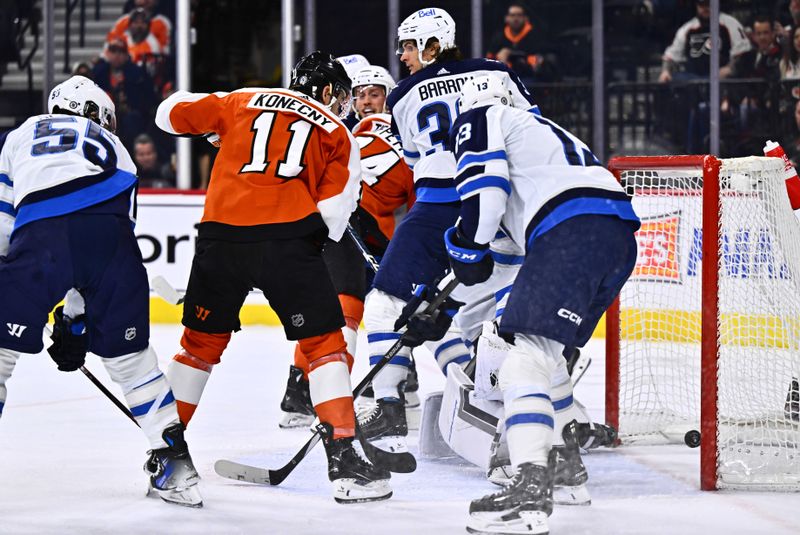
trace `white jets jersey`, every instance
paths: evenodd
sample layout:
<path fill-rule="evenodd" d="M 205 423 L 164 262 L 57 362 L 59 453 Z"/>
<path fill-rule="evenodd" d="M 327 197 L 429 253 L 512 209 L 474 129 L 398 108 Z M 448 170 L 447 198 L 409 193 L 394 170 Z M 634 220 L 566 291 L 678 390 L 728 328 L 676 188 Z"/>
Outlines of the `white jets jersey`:
<path fill-rule="evenodd" d="M 462 201 L 461 216 L 472 220 L 463 222 L 460 229 L 473 229 L 467 237 L 477 243 L 484 244 L 490 242 L 500 227 L 521 248 L 528 250 L 535 239 L 566 219 L 583 214 L 613 215 L 638 225 L 638 219 L 631 206 L 630 200 L 613 175 L 606 170 L 583 142 L 550 120 L 527 111 L 500 105 L 492 105 L 467 111 L 458 118 L 450 135 L 457 159 L 456 187 Z"/>
<path fill-rule="evenodd" d="M 36 220 L 68 214 L 103 202 L 133 188 L 137 181 L 135 164 L 117 136 L 86 118 L 60 114 L 33 116 L 0 140 L 0 213 L 7 226 L 9 220 L 15 218 L 14 229 Z"/>
<path fill-rule="evenodd" d="M 432 64 L 400 82 L 396 89 L 391 92 L 387 102 L 392 111 L 392 121 L 393 131 L 400 139 L 405 160 L 413 170 L 418 202 L 447 202 L 458 201 L 458 196 L 451 186 L 456 164 L 448 143 L 450 129 L 459 113 L 457 105 L 463 83 L 476 76 L 489 74 L 499 77 L 510 91 L 515 106 L 522 109 L 537 108 L 530 94 L 516 75 L 501 62 L 481 58 Z"/>

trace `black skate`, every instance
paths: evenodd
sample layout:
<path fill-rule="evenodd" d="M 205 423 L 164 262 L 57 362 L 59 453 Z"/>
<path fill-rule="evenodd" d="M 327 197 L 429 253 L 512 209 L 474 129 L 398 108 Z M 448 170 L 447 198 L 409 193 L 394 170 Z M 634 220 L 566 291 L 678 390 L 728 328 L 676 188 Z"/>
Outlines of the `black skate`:
<path fill-rule="evenodd" d="M 466 530 L 471 533 L 496 534 L 535 534 L 540 535 L 549 533 L 548 519 L 553 509 L 553 468 L 555 456 L 551 452 L 548 468 L 528 463 L 521 464 L 511 483 L 499 492 L 470 502 L 470 517 Z"/>
<path fill-rule="evenodd" d="M 328 476 L 334 487 L 334 499 L 339 503 L 357 503 L 384 500 L 390 498 L 393 491 L 389 485 L 390 473 L 373 465 L 359 455 L 353 445 L 353 437 L 334 439 L 331 424 L 319 423 L 316 428 L 322 438 L 328 459 Z"/>
<path fill-rule="evenodd" d="M 577 441 L 581 449 L 588 450 L 603 446 L 608 447 L 614 446 L 618 436 L 616 429 L 612 426 L 591 422 L 586 423 L 577 423 Z"/>
<path fill-rule="evenodd" d="M 362 437 L 380 449 L 393 453 L 404 452 L 408 451 L 406 439 L 408 432 L 403 396 L 398 400 L 379 399 L 368 411 L 364 411 L 359 414 L 357 424 Z"/>
<path fill-rule="evenodd" d="M 578 442 L 578 421 L 573 420 L 563 428 L 562 436 L 566 445 L 552 447 L 556 457 L 556 463 L 554 475 L 554 502 L 561 505 L 591 505 L 591 499 L 586 484 L 588 480 L 588 474 L 581 458 Z"/>
<path fill-rule="evenodd" d="M 151 490 L 157 493 L 163 500 L 168 502 L 191 507 L 202 507 L 202 499 L 198 488 L 199 476 L 193 464 L 184 435 L 184 428 L 181 422 L 168 427 L 163 431 L 162 436 L 168 447 L 148 451 L 149 456 L 144 466 L 144 470 L 150 477 Z"/>
<path fill-rule="evenodd" d="M 291 365 L 285 393 L 280 405 L 280 409 L 285 413 L 279 424 L 279 428 L 288 428 L 307 427 L 311 425 L 316 417 L 316 414 L 311 400 L 309 382 L 303 376 L 303 370 Z"/>
<path fill-rule="evenodd" d="M 791 382 L 789 391 L 788 391 L 786 400 L 785 409 L 786 417 L 796 422 L 800 422 L 800 381 L 795 377 Z"/>

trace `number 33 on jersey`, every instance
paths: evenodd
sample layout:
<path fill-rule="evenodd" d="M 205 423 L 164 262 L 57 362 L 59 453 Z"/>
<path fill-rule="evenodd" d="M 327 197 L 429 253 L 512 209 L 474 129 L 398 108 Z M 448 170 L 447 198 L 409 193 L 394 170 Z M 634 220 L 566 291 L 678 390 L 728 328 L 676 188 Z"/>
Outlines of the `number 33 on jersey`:
<path fill-rule="evenodd" d="M 338 118 L 327 108 L 297 92 L 283 89 L 254 89 L 249 88 L 227 93 L 202 94 L 180 91 L 167 98 L 158 108 L 156 122 L 161 129 L 172 134 L 203 134 L 214 132 L 220 136 L 221 146 L 212 172 L 202 221 L 249 227 L 279 223 L 301 223 L 320 214 L 332 239 L 338 240 L 344 232 L 349 216 L 356 206 L 360 177 L 359 149 L 352 136 Z"/>

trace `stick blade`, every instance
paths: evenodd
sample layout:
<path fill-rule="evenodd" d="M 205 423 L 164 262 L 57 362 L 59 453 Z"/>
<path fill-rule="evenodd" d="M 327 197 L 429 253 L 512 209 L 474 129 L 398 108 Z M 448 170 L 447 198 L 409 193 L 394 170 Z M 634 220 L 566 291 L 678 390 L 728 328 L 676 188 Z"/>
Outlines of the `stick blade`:
<path fill-rule="evenodd" d="M 269 470 L 257 467 L 222 459 L 216 461 L 214 467 L 215 472 L 222 477 L 234 480 L 267 485 L 272 484 L 269 475 Z"/>
<path fill-rule="evenodd" d="M 163 299 L 169 303 L 175 305 L 183 304 L 184 298 L 162 275 L 157 275 L 151 281 L 151 286 L 156 293 Z"/>

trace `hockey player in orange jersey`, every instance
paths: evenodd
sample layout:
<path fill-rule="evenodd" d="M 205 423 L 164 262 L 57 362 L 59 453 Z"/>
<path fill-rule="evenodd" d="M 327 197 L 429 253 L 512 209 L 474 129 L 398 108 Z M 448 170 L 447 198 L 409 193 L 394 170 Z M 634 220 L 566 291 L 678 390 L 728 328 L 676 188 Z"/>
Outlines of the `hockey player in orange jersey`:
<path fill-rule="evenodd" d="M 381 67 L 369 66 L 358 71 L 352 78 L 356 115 L 360 119 L 353 131 L 361 152 L 362 186 L 360 203 L 350 222 L 361 235 L 371 254 L 379 258 L 385 250 L 394 231 L 396 210 L 404 206 L 410 208 L 414 200 L 412 172 L 402 159 L 402 152 L 390 129 L 390 117 L 386 112 L 385 100 L 396 84 L 387 70 Z M 355 354 L 358 327 L 362 320 L 366 292 L 371 283 L 373 272 L 365 268 L 361 254 L 351 241 L 346 238 L 340 242 L 327 244 L 324 255 L 342 306 L 346 323 L 344 331 L 350 353 Z M 298 345 L 295 352 L 295 363 L 290 368 L 286 391 L 281 404 L 285 416 L 279 425 L 285 428 L 310 425 L 315 415 L 309 394 L 306 361 Z"/>
<path fill-rule="evenodd" d="M 220 150 L 213 168 L 184 304 L 181 346 L 168 371 L 182 422 L 188 425 L 213 367 L 218 364 L 233 332 L 240 329 L 238 313 L 251 287 L 262 290 L 282 322 L 288 340 L 296 340 L 308 363 L 311 399 L 321 422 L 317 428 L 324 440 L 335 499 L 340 502 L 374 501 L 390 497 L 389 473 L 362 459 L 353 447 L 355 421 L 349 373 L 352 362 L 341 329 L 346 324 L 321 252 L 325 239 L 340 240 L 357 200 L 360 177 L 358 145 L 338 117 L 349 99 L 350 81 L 343 68 L 331 55 L 315 52 L 301 59 L 293 71 L 290 89 L 242 89 L 229 93 L 202 94 L 179 91 L 164 101 L 157 110 L 156 124 L 170 134 L 203 134 L 213 132 L 220 136 Z"/>

